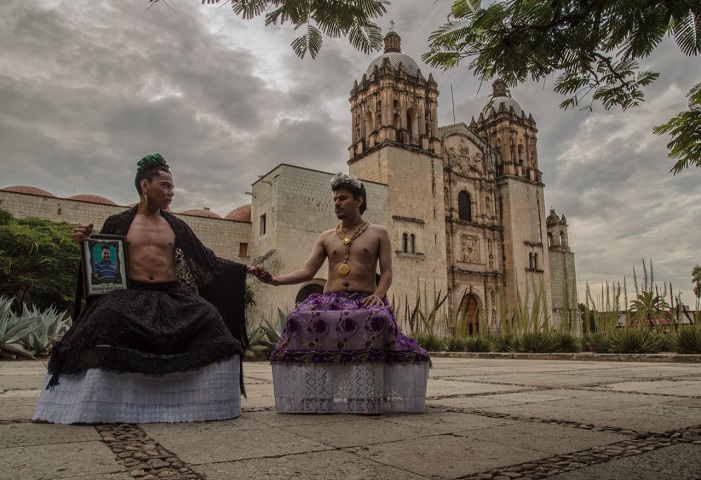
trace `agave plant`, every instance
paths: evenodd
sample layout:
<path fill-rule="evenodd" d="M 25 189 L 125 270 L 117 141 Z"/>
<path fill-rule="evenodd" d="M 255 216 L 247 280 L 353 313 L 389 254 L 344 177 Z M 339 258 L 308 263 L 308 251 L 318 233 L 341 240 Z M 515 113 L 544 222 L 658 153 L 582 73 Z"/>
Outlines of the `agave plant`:
<path fill-rule="evenodd" d="M 21 340 L 38 328 L 39 324 L 36 318 L 32 317 L 19 317 L 15 315 L 11 308 L 13 298 L 0 297 L 0 358 L 15 358 L 19 357 L 33 359 L 33 354 L 22 345 Z"/>
<path fill-rule="evenodd" d="M 488 352 L 491 350 L 492 346 L 491 342 L 487 338 L 479 336 L 472 336 L 465 339 L 465 350 L 469 352 Z"/>
<path fill-rule="evenodd" d="M 697 325 L 680 328 L 671 338 L 673 347 L 676 352 L 686 354 L 701 354 L 701 326 Z"/>
<path fill-rule="evenodd" d="M 552 349 L 554 352 L 567 353 L 576 353 L 581 351 L 581 342 L 579 338 L 569 333 L 563 332 L 555 332 L 552 337 L 553 344 Z"/>
<path fill-rule="evenodd" d="M 515 351 L 516 347 L 516 337 L 509 334 L 504 334 L 506 335 L 493 336 L 489 338 L 492 347 L 492 351 L 497 352 L 506 352 Z"/>
<path fill-rule="evenodd" d="M 609 351 L 610 345 L 610 334 L 606 333 L 591 333 L 584 336 L 583 341 L 585 346 L 590 352 L 597 353 L 605 353 Z"/>
<path fill-rule="evenodd" d="M 66 311 L 59 313 L 55 307 L 53 306 L 48 309 L 43 311 L 33 306 L 28 307 L 25 305 L 26 318 L 32 318 L 38 324 L 36 329 L 30 332 L 21 342 L 28 350 L 33 352 L 37 355 L 46 355 L 49 351 L 53 343 L 60 339 L 70 326 L 71 320 Z"/>
<path fill-rule="evenodd" d="M 537 353 L 552 352 L 554 345 L 553 339 L 550 334 L 543 332 L 529 332 L 517 337 L 517 341 L 515 343 L 515 350 L 519 352 Z"/>
<path fill-rule="evenodd" d="M 656 334 L 649 330 L 645 330 L 636 328 L 623 328 L 614 331 L 610 337 L 610 350 L 615 353 L 634 353 L 639 354 L 656 353 L 660 351 L 661 345 L 659 340 Z"/>

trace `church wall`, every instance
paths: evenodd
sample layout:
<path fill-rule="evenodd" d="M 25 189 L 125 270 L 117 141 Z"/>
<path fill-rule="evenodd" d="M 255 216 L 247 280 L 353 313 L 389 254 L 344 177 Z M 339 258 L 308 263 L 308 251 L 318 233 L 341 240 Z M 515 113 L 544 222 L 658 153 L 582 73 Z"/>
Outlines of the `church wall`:
<path fill-rule="evenodd" d="M 565 294 L 567 294 L 571 321 L 578 317 L 578 309 L 575 266 L 574 253 L 565 249 L 559 248 L 549 248 L 550 273 L 552 289 L 552 306 L 554 323 L 559 324 L 563 316 L 563 309 L 565 305 Z M 576 330 L 579 331 L 581 326 L 580 322 L 576 321 Z"/>
<path fill-rule="evenodd" d="M 389 206 L 391 214 L 389 230 L 396 256 L 394 262 L 394 277 L 392 293 L 398 301 L 407 297 L 413 301 L 417 295 L 417 282 L 423 291 L 424 284 L 429 295 L 428 302 L 432 301 L 433 288 L 445 295 L 448 289 L 447 283 L 445 229 L 445 213 L 443 189 L 443 170 L 442 159 L 402 148 L 388 147 L 389 171 Z M 415 235 L 415 253 L 403 253 L 403 237 L 405 233 L 410 236 Z"/>
<path fill-rule="evenodd" d="M 517 310 L 517 289 L 523 299 L 528 291 L 531 305 L 535 294 L 533 282 L 535 280 L 535 288 L 539 290 L 541 279 L 544 283 L 545 291 L 548 308 L 552 309 L 550 266 L 548 261 L 545 216 L 542 187 L 537 185 L 510 177 L 504 177 L 498 180 L 500 200 L 500 207 L 504 229 L 504 258 L 506 273 L 506 283 L 505 290 L 507 307 L 511 313 Z M 536 268 L 531 268 L 529 254 L 537 254 Z"/>

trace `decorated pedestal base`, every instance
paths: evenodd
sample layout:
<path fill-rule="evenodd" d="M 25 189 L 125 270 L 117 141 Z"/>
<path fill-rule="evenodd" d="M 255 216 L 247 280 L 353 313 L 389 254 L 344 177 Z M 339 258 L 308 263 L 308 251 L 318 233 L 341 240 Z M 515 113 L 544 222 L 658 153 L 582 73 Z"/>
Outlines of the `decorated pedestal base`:
<path fill-rule="evenodd" d="M 407 337 L 398 329 L 393 313 L 388 306 L 365 307 L 362 302 L 367 295 L 362 293 L 332 293 L 322 295 L 314 294 L 297 306 L 289 316 L 280 339 L 271 357 L 276 406 L 279 413 L 343 413 L 376 414 L 387 412 L 423 412 L 430 361 L 428 354 L 414 340 Z"/>
<path fill-rule="evenodd" d="M 76 423 L 128 423 L 189 422 L 228 419 L 240 416 L 240 357 L 236 355 L 230 359 L 212 364 L 195 371 L 173 373 L 161 376 L 146 375 L 137 373 L 115 373 L 97 369 L 91 369 L 80 374 L 61 375 L 59 384 L 41 391 L 40 398 L 32 421 L 67 424 Z M 45 385 L 51 376 L 47 375 Z"/>

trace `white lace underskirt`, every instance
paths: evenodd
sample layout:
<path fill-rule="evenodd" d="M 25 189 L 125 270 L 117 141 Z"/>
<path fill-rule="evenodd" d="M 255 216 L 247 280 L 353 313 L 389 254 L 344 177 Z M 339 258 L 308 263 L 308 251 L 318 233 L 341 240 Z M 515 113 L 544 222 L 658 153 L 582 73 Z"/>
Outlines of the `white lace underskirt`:
<path fill-rule="evenodd" d="M 429 362 L 415 364 L 400 365 L 370 364 L 358 364 L 338 365 L 334 364 L 300 365 L 272 364 L 273 380 L 276 408 L 279 413 L 334 413 L 377 414 L 389 412 L 411 412 L 420 413 L 424 411 L 426 391 L 429 369 Z"/>
<path fill-rule="evenodd" d="M 45 388 L 51 376 L 47 374 L 37 407 L 32 420 L 63 424 L 80 423 L 130 423 L 187 422 L 228 419 L 240 416 L 240 356 L 235 356 L 228 360 L 212 364 L 195 371 L 174 373 L 161 376 L 150 376 L 134 373 L 119 374 L 98 369 L 91 369 L 84 373 L 72 375 L 61 374 L 58 385 L 49 390 Z"/>

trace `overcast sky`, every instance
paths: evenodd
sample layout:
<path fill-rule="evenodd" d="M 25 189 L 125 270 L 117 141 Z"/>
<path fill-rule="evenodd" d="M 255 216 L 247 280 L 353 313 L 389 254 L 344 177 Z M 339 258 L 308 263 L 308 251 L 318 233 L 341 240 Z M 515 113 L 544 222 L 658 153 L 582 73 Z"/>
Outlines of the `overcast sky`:
<path fill-rule="evenodd" d="M 101 194 L 122 205 L 138 201 L 133 185 L 135 164 L 143 155 L 158 152 L 164 155 L 174 170 L 177 192 L 173 210 L 208 207 L 222 216 L 251 199 L 245 193 L 257 178 L 282 162 L 331 172 L 346 171 L 351 132 L 348 97 L 353 84 L 379 52 L 367 56 L 352 49 L 345 39 L 327 39 L 316 59 L 297 59 L 289 45 L 296 35 L 289 25 L 264 27 L 262 19 L 243 21 L 226 6 L 201 5 L 200 0 L 169 0 L 173 13 L 161 2 L 148 9 L 147 0 L 3 0 L 0 9 L 0 186 L 34 185 L 61 197 L 84 193 Z M 598 104 L 593 113 L 559 110 L 563 98 L 552 92 L 552 81 L 520 85 L 510 93 L 537 122 L 539 158 L 545 189 L 546 209 L 552 207 L 568 218 L 570 243 L 575 253 L 580 301 L 587 281 L 596 293 L 601 282 L 627 279 L 631 292 L 633 267 L 640 273 L 643 259 L 653 259 L 656 282 L 671 282 L 675 291 L 684 290 L 684 301 L 693 306 L 691 269 L 700 259 L 701 171 L 695 168 L 673 177 L 669 170 L 673 163 L 666 155 L 666 138 L 653 135 L 650 130 L 686 107 L 685 93 L 701 78 L 701 61 L 684 57 L 669 40 L 645 62 L 662 76 L 645 91 L 647 102 L 630 111 L 606 111 Z M 464 65 L 443 73 L 421 63 L 421 54 L 428 50 L 428 35 L 445 21 L 452 1 L 395 0 L 379 23 L 386 34 L 391 19 L 402 39 L 402 51 L 415 59 L 426 77 L 431 71 L 439 85 L 439 125 L 453 124 L 452 84 L 456 121 L 469 123 L 487 101 L 491 82 L 481 84 Z"/>

